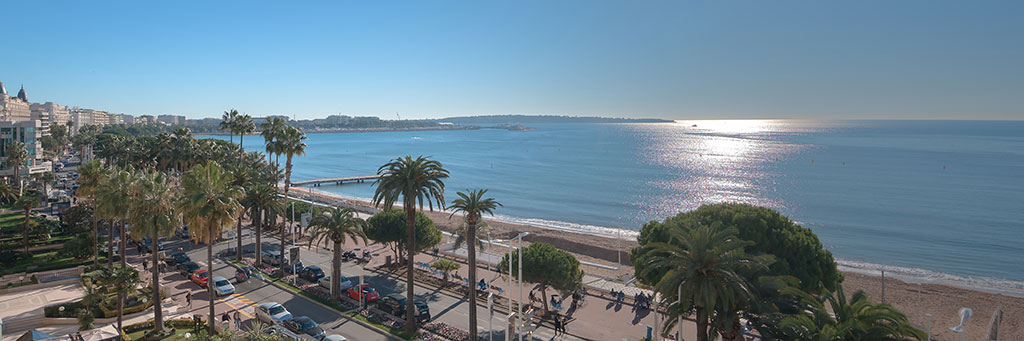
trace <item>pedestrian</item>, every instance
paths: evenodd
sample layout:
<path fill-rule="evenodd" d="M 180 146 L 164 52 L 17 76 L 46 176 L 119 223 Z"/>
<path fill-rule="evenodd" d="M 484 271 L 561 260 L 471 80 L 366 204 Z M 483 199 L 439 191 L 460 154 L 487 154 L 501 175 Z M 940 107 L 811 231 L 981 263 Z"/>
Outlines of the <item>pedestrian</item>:
<path fill-rule="evenodd" d="M 557 315 L 556 318 L 559 318 L 559 327 L 560 325 L 561 332 L 563 335 L 567 333 L 566 330 L 566 325 L 567 321 L 560 319 Z"/>
<path fill-rule="evenodd" d="M 191 291 L 187 291 L 186 296 L 187 305 L 189 309 L 191 309 L 192 303 L 192 293 Z"/>
<path fill-rule="evenodd" d="M 142 264 L 144 271 L 148 271 L 148 262 L 147 260 L 143 260 Z"/>
<path fill-rule="evenodd" d="M 554 319 L 555 335 L 557 336 L 560 331 L 561 331 L 562 327 L 562 322 L 557 315 L 556 315 Z"/>
<path fill-rule="evenodd" d="M 235 310 L 233 316 L 234 314 L 234 318 L 237 330 L 241 330 L 242 328 L 242 320 L 240 314 L 238 310 Z"/>
<path fill-rule="evenodd" d="M 231 318 L 230 314 L 226 311 L 222 314 L 222 322 L 228 322 L 232 319 Z"/>

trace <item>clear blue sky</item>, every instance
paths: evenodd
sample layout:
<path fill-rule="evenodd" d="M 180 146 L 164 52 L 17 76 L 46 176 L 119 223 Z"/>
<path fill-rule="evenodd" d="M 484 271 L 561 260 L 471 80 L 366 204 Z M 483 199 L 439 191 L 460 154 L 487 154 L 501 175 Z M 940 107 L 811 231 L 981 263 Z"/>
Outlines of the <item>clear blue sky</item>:
<path fill-rule="evenodd" d="M 0 42 L 0 79 L 13 94 L 23 82 L 30 99 L 135 114 L 179 113 L 190 117 L 213 117 L 232 107 L 252 115 L 283 114 L 306 118 L 338 114 L 412 118 L 483 114 L 554 114 L 674 118 L 955 118 L 1024 119 L 1024 2 L 1020 1 L 508 1 L 323 2 L 210 2 L 4 1 Z"/>

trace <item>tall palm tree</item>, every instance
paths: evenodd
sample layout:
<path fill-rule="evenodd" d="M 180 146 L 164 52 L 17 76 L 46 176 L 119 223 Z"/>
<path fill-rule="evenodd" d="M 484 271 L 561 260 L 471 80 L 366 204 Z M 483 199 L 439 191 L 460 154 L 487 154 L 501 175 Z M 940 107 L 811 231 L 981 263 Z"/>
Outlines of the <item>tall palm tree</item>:
<path fill-rule="evenodd" d="M 834 292 L 827 292 L 819 296 L 797 292 L 801 306 L 800 313 L 786 316 L 778 323 L 779 329 L 784 333 L 783 338 L 807 340 L 921 340 L 927 338 L 924 332 L 912 326 L 904 315 L 888 304 L 872 304 L 867 298 L 864 292 L 858 290 L 848 301 L 840 284 Z"/>
<path fill-rule="evenodd" d="M 361 238 L 364 244 L 368 244 L 363 229 L 366 223 L 363 219 L 357 217 L 354 208 L 333 208 L 328 212 L 322 212 L 312 218 L 309 224 L 311 231 L 311 237 L 309 245 L 318 244 L 325 244 L 328 240 L 333 242 L 332 256 L 331 289 L 331 300 L 336 303 L 340 300 L 341 257 L 342 259 L 341 245 L 349 238 L 357 242 L 357 238 Z"/>
<path fill-rule="evenodd" d="M 279 138 L 285 130 L 286 122 L 285 120 L 279 117 L 269 117 L 266 122 L 261 125 L 262 130 L 261 134 L 264 138 L 265 142 L 265 149 L 268 155 L 268 161 L 270 156 L 280 156 L 280 148 L 278 143 L 276 143 Z M 275 165 L 279 164 L 277 161 Z"/>
<path fill-rule="evenodd" d="M 154 171 L 145 173 L 140 173 L 133 183 L 132 197 L 130 203 L 130 220 L 133 226 L 133 232 L 151 237 L 153 243 L 153 250 L 159 250 L 160 237 L 171 236 L 180 224 L 176 207 L 178 194 L 177 189 L 163 172 Z M 163 331 L 163 316 L 162 312 L 159 281 L 159 252 L 152 252 L 152 281 L 154 309 L 154 331 Z"/>
<path fill-rule="evenodd" d="M 237 169 L 230 171 L 232 179 L 231 184 L 239 187 L 243 189 L 243 193 L 247 189 L 246 186 L 250 181 L 249 173 L 245 170 L 243 165 L 241 165 L 236 162 L 235 164 Z M 242 262 L 242 221 L 244 214 L 244 210 L 236 217 L 236 240 L 237 244 L 236 253 L 236 261 Z"/>
<path fill-rule="evenodd" d="M 243 114 L 237 116 L 235 120 L 235 131 L 240 137 L 239 145 L 244 155 L 245 151 L 243 145 L 243 139 L 245 135 L 253 133 L 255 130 L 255 126 L 248 114 Z"/>
<path fill-rule="evenodd" d="M 123 267 L 126 263 L 126 252 L 127 234 L 125 229 L 126 221 L 129 216 L 129 205 L 125 205 L 131 197 L 132 183 L 134 176 L 131 170 L 127 169 L 114 168 L 111 172 L 106 180 L 102 182 L 96 190 L 97 196 L 95 211 L 100 217 L 110 220 L 113 227 L 113 221 L 120 221 L 119 232 L 120 237 L 119 248 L 120 262 Z M 110 234 L 111 241 L 113 241 L 113 234 Z"/>
<path fill-rule="evenodd" d="M 48 198 L 49 194 L 48 190 L 51 183 L 56 179 L 56 175 L 52 172 L 48 171 L 39 176 L 39 180 L 43 187 L 43 195 Z"/>
<path fill-rule="evenodd" d="M 190 226 L 200 227 L 196 230 L 202 230 L 201 226 L 206 226 L 207 230 L 202 235 L 207 245 L 208 273 L 213 274 L 213 260 L 212 246 L 216 235 L 219 235 L 223 228 L 229 228 L 242 209 L 238 201 L 243 195 L 242 188 L 231 183 L 232 175 L 213 160 L 204 165 L 196 165 L 184 175 L 181 180 L 183 195 L 179 203 L 179 207 L 183 212 Z M 215 335 L 214 323 L 215 319 L 213 285 L 207 285 L 209 301 L 209 335 Z"/>
<path fill-rule="evenodd" d="M 94 206 L 97 196 L 97 190 L 100 186 L 109 176 L 109 169 L 104 166 L 99 161 L 92 161 L 82 164 L 78 167 L 79 173 L 77 194 L 82 198 L 87 199 L 92 202 Z M 98 266 L 98 252 L 99 248 L 98 237 L 98 230 L 99 220 L 94 213 L 92 218 L 93 232 L 94 266 Z M 108 252 L 108 259 L 112 262 L 113 248 L 112 239 L 110 241 Z M 113 231 L 108 231 L 109 236 L 113 236 Z"/>
<path fill-rule="evenodd" d="M 124 299 L 125 296 L 135 291 L 137 286 L 140 281 L 138 271 L 133 267 L 128 266 L 122 265 L 107 268 L 101 275 L 101 280 L 106 288 L 112 288 L 117 294 L 117 310 L 118 308 L 117 324 L 118 330 L 122 330 Z M 159 302 L 154 302 L 155 306 Z"/>
<path fill-rule="evenodd" d="M 480 221 L 483 214 L 489 214 L 493 216 L 493 210 L 503 205 L 492 198 L 483 198 L 488 189 L 479 189 L 477 190 L 471 190 L 467 193 L 459 192 L 457 194 L 459 198 L 455 199 L 447 209 L 453 211 L 452 216 L 459 211 L 465 213 L 466 227 L 465 236 L 467 247 L 469 270 L 469 298 L 470 340 L 477 340 L 477 324 L 476 267 L 476 248 L 478 241 L 476 236 L 477 230 L 477 226 Z"/>
<path fill-rule="evenodd" d="M 24 190 L 20 180 L 20 169 L 28 160 L 29 156 L 24 144 L 18 141 L 15 141 L 7 146 L 6 154 L 7 158 L 6 162 L 7 166 L 13 168 L 12 180 L 19 185 L 19 191 Z"/>
<path fill-rule="evenodd" d="M 233 143 L 233 137 L 236 131 L 236 120 L 239 115 L 238 111 L 234 109 L 229 109 L 231 110 L 223 112 L 222 120 L 220 123 L 220 129 L 223 131 L 228 131 L 229 133 L 230 142 Z"/>
<path fill-rule="evenodd" d="M 0 202 L 10 202 L 18 198 L 18 190 L 15 188 L 5 183 L 0 183 Z"/>
<path fill-rule="evenodd" d="M 292 167 L 292 161 L 294 156 L 301 156 L 305 154 L 306 144 L 302 141 L 306 140 L 306 135 L 299 130 L 291 126 L 286 126 L 285 130 L 279 138 L 280 142 L 280 152 L 286 156 L 284 196 L 285 200 L 289 200 L 290 178 Z M 282 224 L 281 231 L 281 250 L 284 251 L 285 236 L 284 231 L 284 227 Z M 283 273 L 285 269 L 285 262 L 279 262 Z"/>
<path fill-rule="evenodd" d="M 255 230 L 255 261 L 257 265 L 261 265 L 261 243 L 262 227 L 264 220 L 264 215 L 269 216 L 270 212 L 280 211 L 282 205 L 279 199 L 279 190 L 277 186 L 272 183 L 263 181 L 251 181 L 247 186 L 246 195 L 243 201 L 244 206 L 247 208 Z"/>
<path fill-rule="evenodd" d="M 25 213 L 24 220 L 23 235 L 24 251 L 27 255 L 29 247 L 29 236 L 32 222 L 30 218 L 31 210 L 34 208 L 39 206 L 40 202 L 38 197 L 27 195 L 22 195 L 14 204 L 14 206 L 23 209 Z"/>
<path fill-rule="evenodd" d="M 669 231 L 669 242 L 650 243 L 644 247 L 652 256 L 648 261 L 644 276 L 664 272 L 655 285 L 655 290 L 668 300 L 675 299 L 668 307 L 669 317 L 663 331 L 670 331 L 680 316 L 696 311 L 697 337 L 699 341 L 709 340 L 709 328 L 714 317 L 727 315 L 736 302 L 754 300 L 754 286 L 738 273 L 748 270 L 766 270 L 771 258 L 764 256 L 751 256 L 744 253 L 743 248 L 751 243 L 737 238 L 738 230 L 734 227 L 725 228 L 702 225 L 694 227 L 680 227 Z"/>
<path fill-rule="evenodd" d="M 417 204 L 421 210 L 425 200 L 430 210 L 433 210 L 435 201 L 439 208 L 444 208 L 444 179 L 449 177 L 449 172 L 445 170 L 440 162 L 421 156 L 414 159 L 409 155 L 401 158 L 397 158 L 381 166 L 377 171 L 379 178 L 373 183 L 376 187 L 372 203 L 379 208 L 390 209 L 400 198 L 406 214 L 407 236 L 407 302 L 405 330 L 407 334 L 412 335 L 416 330 L 414 298 L 414 274 L 413 259 L 417 250 L 415 245 L 416 237 L 415 221 Z"/>

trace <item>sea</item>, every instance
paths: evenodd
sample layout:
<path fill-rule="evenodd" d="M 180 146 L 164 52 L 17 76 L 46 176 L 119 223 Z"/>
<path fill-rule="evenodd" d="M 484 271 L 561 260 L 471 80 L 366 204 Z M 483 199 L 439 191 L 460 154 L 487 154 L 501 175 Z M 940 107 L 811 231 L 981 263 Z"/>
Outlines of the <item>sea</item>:
<path fill-rule="evenodd" d="M 836 256 L 842 270 L 895 277 L 914 282 L 942 283 L 1024 297 L 1024 121 L 811 121 L 789 120 L 698 120 L 669 123 L 563 124 L 529 124 L 530 130 L 495 129 L 308 134 L 306 154 L 294 159 L 293 181 L 375 174 L 380 166 L 394 157 L 423 155 L 442 162 L 452 175 L 445 181 L 447 199 L 455 198 L 458 191 L 482 188 L 504 205 L 496 211 L 497 219 L 549 228 L 631 239 L 644 224 L 712 203 L 735 202 L 772 207 L 816 233 L 824 246 Z M 374 189 L 370 183 L 320 186 L 315 189 L 358 199 L 371 199 Z M 243 142 L 248 151 L 264 151 L 262 136 L 247 136 Z"/>

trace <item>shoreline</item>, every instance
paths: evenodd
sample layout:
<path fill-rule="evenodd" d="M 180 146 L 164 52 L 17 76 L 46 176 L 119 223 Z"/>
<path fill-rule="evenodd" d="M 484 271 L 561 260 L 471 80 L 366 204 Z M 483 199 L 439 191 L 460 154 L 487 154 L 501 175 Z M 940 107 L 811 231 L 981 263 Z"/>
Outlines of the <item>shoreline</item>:
<path fill-rule="evenodd" d="M 958 336 L 948 329 L 960 323 L 957 312 L 960 307 L 971 307 L 975 315 L 967 321 L 965 339 L 980 339 L 986 335 L 995 307 L 1000 303 L 1004 313 L 1000 331 L 1000 339 L 1024 339 L 1024 297 L 987 291 L 955 284 L 909 278 L 887 271 L 885 279 L 885 295 L 886 301 L 905 314 L 910 321 L 924 330 L 928 324 L 927 313 L 932 315 L 932 340 L 955 340 Z M 530 232 L 524 242 L 544 242 L 571 253 L 580 260 L 616 267 L 618 271 L 590 266 L 581 266 L 587 274 L 609 278 L 624 277 L 628 280 L 634 273 L 628 258 L 629 250 L 638 245 L 635 240 L 619 239 L 593 234 L 501 221 L 489 217 L 484 219 L 488 223 L 491 239 L 507 239 L 521 232 Z M 845 278 L 843 285 L 847 296 L 852 296 L 855 291 L 863 290 L 872 302 L 881 302 L 882 277 L 863 269 L 855 269 L 841 265 L 840 269 Z M 377 212 L 375 208 L 367 201 L 303 187 L 296 187 L 290 194 L 328 204 L 341 202 L 363 212 Z M 460 214 L 454 215 L 441 211 L 421 211 L 433 220 L 437 229 L 453 232 L 461 223 Z M 617 265 L 620 256 L 622 265 Z"/>
<path fill-rule="evenodd" d="M 374 132 L 398 132 L 421 131 L 449 131 L 472 130 L 479 130 L 488 127 L 470 126 L 456 126 L 452 127 L 434 127 L 412 128 L 374 128 L 352 129 L 338 129 L 316 130 L 303 130 L 304 133 L 309 134 L 334 133 L 351 133 Z M 229 136 L 221 132 L 215 133 L 192 133 L 193 136 L 200 137 Z M 246 136 L 257 136 L 262 134 L 254 132 L 250 134 L 246 134 Z"/>

